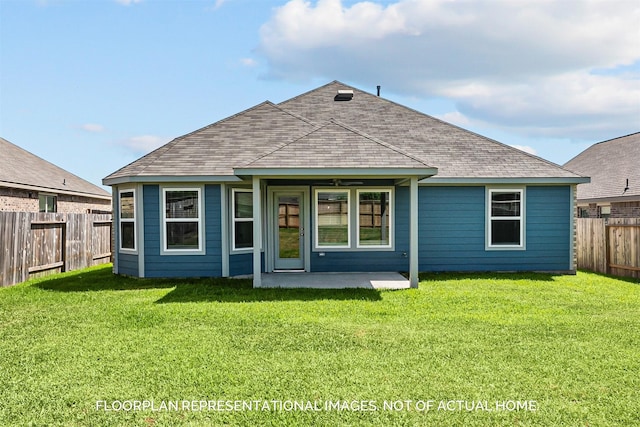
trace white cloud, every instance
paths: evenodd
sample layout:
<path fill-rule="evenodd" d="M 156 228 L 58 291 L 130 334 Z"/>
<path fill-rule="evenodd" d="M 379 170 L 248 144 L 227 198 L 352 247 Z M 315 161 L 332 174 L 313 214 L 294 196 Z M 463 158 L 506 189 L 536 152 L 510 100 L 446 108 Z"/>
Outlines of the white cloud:
<path fill-rule="evenodd" d="M 586 72 L 573 72 L 548 77 L 531 79 L 527 82 L 507 84 L 487 83 L 480 85 L 443 87 L 439 92 L 443 96 L 456 98 L 458 108 L 464 115 L 490 123 L 504 123 L 515 129 L 520 129 L 531 135 L 542 136 L 572 137 L 585 137 L 612 129 L 640 126 L 640 80 L 610 76 L 593 75 Z"/>
<path fill-rule="evenodd" d="M 292 80 L 337 79 L 369 85 L 383 84 L 389 92 L 425 97 L 445 97 L 454 101 L 460 112 L 470 120 L 482 120 L 497 126 L 508 127 L 524 134 L 541 133 L 557 136 L 572 136 L 575 131 L 604 131 L 632 126 L 638 127 L 640 90 L 640 3 L 632 1 L 587 0 L 578 2 L 533 0 L 478 2 L 447 0 L 401 0 L 385 5 L 364 1 L 346 5 L 339 0 L 319 0 L 315 2 L 292 0 L 276 10 L 270 20 L 262 26 L 259 53 L 266 57 L 269 66 L 268 77 Z"/>
<path fill-rule="evenodd" d="M 80 128 L 88 132 L 97 133 L 104 132 L 105 129 L 103 125 L 91 123 L 86 123 L 88 124 L 81 125 Z"/>
<path fill-rule="evenodd" d="M 512 147 L 525 152 L 533 155 L 537 155 L 537 151 L 532 147 L 524 145 L 511 145 L 511 147 Z"/>
<path fill-rule="evenodd" d="M 465 116 L 457 111 L 453 111 L 455 112 L 451 112 L 436 116 L 437 118 L 446 122 L 454 124 L 461 127 L 468 127 L 471 123 L 468 117 Z"/>
<path fill-rule="evenodd" d="M 165 144 L 170 141 L 170 139 L 157 136 L 149 135 L 143 135 L 139 136 L 131 137 L 121 141 L 118 144 L 123 146 L 137 153 L 146 153 L 151 151 Z"/>
<path fill-rule="evenodd" d="M 216 0 L 214 6 L 214 10 L 219 8 L 227 1 L 225 0 Z"/>
<path fill-rule="evenodd" d="M 133 4 L 137 3 L 141 3 L 143 1 L 141 0 L 115 0 L 116 2 L 127 6 Z"/>
<path fill-rule="evenodd" d="M 258 65 L 258 62 L 255 60 L 251 58 L 242 58 L 241 61 L 242 65 L 249 67 L 254 67 Z"/>

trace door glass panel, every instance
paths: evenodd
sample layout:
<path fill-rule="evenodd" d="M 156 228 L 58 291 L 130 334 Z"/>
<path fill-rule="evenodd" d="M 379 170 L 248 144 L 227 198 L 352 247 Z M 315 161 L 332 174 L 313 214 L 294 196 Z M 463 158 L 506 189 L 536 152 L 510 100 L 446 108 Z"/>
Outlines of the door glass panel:
<path fill-rule="evenodd" d="M 284 259 L 293 259 L 300 258 L 300 202 L 298 196 L 278 196 L 278 214 L 279 236 L 279 258 Z"/>

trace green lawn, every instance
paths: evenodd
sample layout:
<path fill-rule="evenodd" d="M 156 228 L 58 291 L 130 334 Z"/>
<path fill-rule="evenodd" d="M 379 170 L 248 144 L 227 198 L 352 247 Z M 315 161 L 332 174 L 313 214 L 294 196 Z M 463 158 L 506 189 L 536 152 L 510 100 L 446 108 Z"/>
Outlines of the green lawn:
<path fill-rule="evenodd" d="M 423 275 L 419 290 L 398 291 L 348 290 L 252 290 L 249 281 L 215 280 L 141 280 L 112 276 L 108 266 L 56 276 L 0 290 L 0 425 L 130 426 L 284 425 L 515 426 L 625 426 L 640 425 L 640 283 L 585 273 L 572 276 L 530 275 Z M 219 400 L 259 405 L 258 409 L 213 411 Z M 154 410 L 104 411 L 124 405 L 150 405 L 153 400 Z M 288 410 L 295 400 L 306 409 Z M 203 401 L 213 409 L 199 411 L 199 402 Z M 396 411 L 385 407 L 385 402 L 393 402 Z"/>

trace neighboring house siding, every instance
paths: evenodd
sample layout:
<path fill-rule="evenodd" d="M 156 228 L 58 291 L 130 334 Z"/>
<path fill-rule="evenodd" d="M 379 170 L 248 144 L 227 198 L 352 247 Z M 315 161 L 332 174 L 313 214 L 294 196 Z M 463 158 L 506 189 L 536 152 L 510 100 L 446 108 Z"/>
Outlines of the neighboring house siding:
<path fill-rule="evenodd" d="M 582 205 L 579 206 L 580 217 L 587 218 L 640 218 L 640 201 L 631 201 L 627 202 L 595 203 L 589 203 L 588 206 Z M 602 214 L 602 207 L 609 207 L 611 213 L 607 214 Z"/>
<path fill-rule="evenodd" d="M 37 192 L 19 189 L 4 187 L 0 187 L 0 211 L 11 212 L 39 212 L 39 201 Z"/>
<path fill-rule="evenodd" d="M 39 212 L 39 192 L 34 190 L 29 190 L 5 187 L 0 187 L 0 211 L 13 212 Z M 53 191 L 48 191 L 44 190 L 40 193 L 54 194 L 57 198 L 57 212 L 62 213 L 85 213 L 89 210 L 107 211 L 111 211 L 111 201 L 109 200 L 62 194 L 58 194 Z"/>
<path fill-rule="evenodd" d="M 161 255 L 161 234 L 160 187 L 156 185 L 143 185 L 144 220 L 144 242 L 145 264 L 145 277 L 218 277 L 222 276 L 221 248 L 220 185 L 205 185 L 203 193 L 204 199 L 205 255 Z"/>
<path fill-rule="evenodd" d="M 395 187 L 395 210 L 394 214 L 395 222 L 395 246 L 393 251 L 383 250 L 355 251 L 325 251 L 323 256 L 319 256 L 320 251 L 312 252 L 311 257 L 311 272 L 364 272 L 387 271 L 409 271 L 409 265 L 408 253 L 409 247 L 409 187 Z"/>
<path fill-rule="evenodd" d="M 611 218 L 640 218 L 640 201 L 633 202 L 621 202 L 617 203 L 615 202 L 611 203 Z"/>
<path fill-rule="evenodd" d="M 570 249 L 571 239 L 570 186 L 551 187 L 533 186 L 526 187 L 526 199 L 525 234 L 526 250 L 485 250 L 486 227 L 485 186 L 477 187 L 421 187 L 419 198 L 419 242 L 420 248 L 419 271 L 570 271 Z"/>
<path fill-rule="evenodd" d="M 95 211 L 111 211 L 111 201 L 109 200 L 94 199 L 80 196 L 74 196 L 61 194 L 57 194 L 57 211 L 61 213 L 84 213 L 90 210 Z"/>

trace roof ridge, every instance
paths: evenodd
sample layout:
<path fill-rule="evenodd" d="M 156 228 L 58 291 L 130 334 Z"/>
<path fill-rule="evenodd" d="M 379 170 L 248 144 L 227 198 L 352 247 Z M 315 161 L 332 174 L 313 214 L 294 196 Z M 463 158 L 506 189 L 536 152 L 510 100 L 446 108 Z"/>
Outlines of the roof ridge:
<path fill-rule="evenodd" d="M 612 138 L 598 142 L 594 143 L 589 147 L 597 145 L 614 141 L 618 139 L 626 138 L 635 135 L 640 134 L 640 130 L 639 132 L 635 132 L 622 136 L 620 136 Z"/>
<path fill-rule="evenodd" d="M 139 162 L 157 152 L 164 149 L 163 154 L 171 150 L 177 143 L 186 138 L 197 133 L 205 130 L 230 120 L 236 117 L 265 105 L 269 105 L 280 109 L 282 109 L 267 99 L 262 102 L 244 110 L 234 114 L 202 127 L 186 134 L 176 137 L 170 141 L 155 149 L 143 156 L 133 161 L 109 175 L 110 176 L 119 172 L 134 163 Z M 158 159 L 158 158 L 152 160 L 140 169 L 138 175 L 142 174 L 145 170 L 155 163 Z"/>
<path fill-rule="evenodd" d="M 318 126 L 319 124 L 307 118 L 296 113 L 294 113 L 281 107 L 279 104 L 274 104 L 270 102 L 269 103 L 270 105 L 287 114 L 293 117 L 303 121 L 309 124 L 314 126 Z"/>
<path fill-rule="evenodd" d="M 433 167 L 424 160 L 393 145 L 371 136 L 357 129 L 351 127 L 333 118 L 330 119 L 330 120 L 321 124 L 317 124 L 315 128 L 297 138 L 291 140 L 285 143 L 279 144 L 275 148 L 264 153 L 243 165 L 242 167 L 246 167 L 276 152 L 281 150 L 290 145 L 310 135 L 323 129 L 332 124 L 343 128 L 362 137 L 411 159 L 420 163 L 428 167 Z"/>
<path fill-rule="evenodd" d="M 427 163 L 424 159 L 397 147 L 391 144 L 350 126 L 335 119 L 331 117 L 330 122 L 342 127 L 363 137 L 368 139 L 376 143 L 392 150 L 400 154 L 410 158 L 423 164 L 430 167 L 434 167 Z"/>
<path fill-rule="evenodd" d="M 241 167 L 245 167 L 262 159 L 272 154 L 305 137 L 325 127 L 327 123 L 323 124 L 316 124 L 308 120 L 303 120 L 306 122 L 313 125 L 314 127 L 313 129 L 297 138 L 288 141 L 283 143 L 278 144 L 273 148 L 262 153 L 251 160 L 242 165 Z M 280 109 L 284 112 L 288 112 L 285 109 Z M 291 115 L 295 117 L 292 113 Z"/>
<path fill-rule="evenodd" d="M 267 104 L 274 107 L 284 113 L 289 115 L 310 125 L 315 127 L 309 132 L 302 136 L 305 136 L 322 126 L 312 121 L 305 117 L 292 112 L 285 109 L 274 103 L 267 101 L 263 104 L 269 103 Z M 252 159 L 244 164 L 245 166 L 255 162 L 273 153 L 297 140 L 298 139 L 294 139 L 287 142 L 281 143 L 276 145 L 275 149 L 268 150 Z"/>
<path fill-rule="evenodd" d="M 627 138 L 636 135 L 640 134 L 640 132 L 635 132 L 622 136 L 620 136 L 601 141 L 593 143 L 566 162 L 563 166 L 564 167 L 565 166 L 574 160 L 581 156 L 589 150 L 599 145 L 615 141 L 619 139 Z"/>
<path fill-rule="evenodd" d="M 0 140 L 9 145 L 21 151 L 24 155 L 36 158 L 36 159 L 45 163 L 56 169 L 64 175 L 70 176 L 76 178 L 82 182 L 91 185 L 95 189 L 100 191 L 103 193 L 97 192 L 91 193 L 79 190 L 66 190 L 84 194 L 102 196 L 108 195 L 111 196 L 108 192 L 97 185 L 61 167 L 49 161 L 2 137 L 0 137 Z M 55 190 L 65 190 L 58 187 L 43 187 L 39 185 L 30 184 L 26 182 L 19 182 L 3 181 L 3 182 L 26 185 L 30 185 Z"/>
<path fill-rule="evenodd" d="M 567 171 L 577 176 L 582 176 L 572 171 L 566 169 L 561 165 L 555 163 L 543 158 L 513 147 L 509 145 L 467 129 L 452 123 L 448 122 L 415 109 L 398 103 L 383 97 L 375 95 L 357 88 L 353 88 L 362 93 L 381 100 L 410 111 L 416 113 L 421 116 L 432 119 L 440 123 L 474 135 L 485 140 L 502 146 L 512 151 L 516 151 L 519 153 L 543 162 L 547 164 Z"/>
<path fill-rule="evenodd" d="M 307 95 L 325 88 L 328 86 L 335 84 L 339 84 L 352 89 L 359 90 L 359 89 L 350 85 L 345 84 L 337 80 L 334 80 L 321 86 L 315 88 L 293 97 L 280 102 L 277 104 L 279 105 L 292 101 Z"/>

